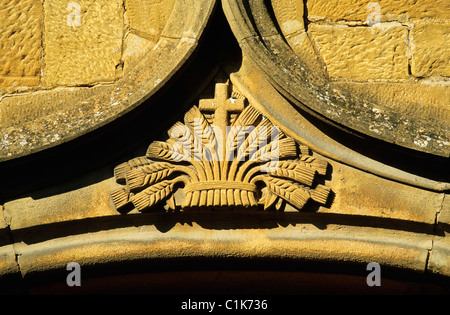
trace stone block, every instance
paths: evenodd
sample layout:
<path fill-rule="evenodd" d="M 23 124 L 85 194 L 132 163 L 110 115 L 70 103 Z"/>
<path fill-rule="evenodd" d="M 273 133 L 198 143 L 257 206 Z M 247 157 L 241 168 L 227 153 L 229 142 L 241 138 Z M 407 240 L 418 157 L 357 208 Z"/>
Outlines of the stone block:
<path fill-rule="evenodd" d="M 308 32 L 311 34 L 320 54 L 327 66 L 328 72 L 331 78 L 340 78 L 360 80 L 377 79 L 406 79 L 408 76 L 408 71 L 407 46 L 406 42 L 408 34 L 407 27 L 390 25 L 385 27 L 358 27 L 336 26 L 324 26 L 311 24 Z"/>
<path fill-rule="evenodd" d="M 428 266 L 430 272 L 436 274 L 446 276 L 450 276 L 450 254 L 449 245 L 450 247 L 449 236 L 447 232 L 445 237 L 435 237 L 433 241 L 433 247 L 430 253 L 429 261 Z"/>
<path fill-rule="evenodd" d="M 43 13 L 42 2 L 39 0 L 13 0 L 0 2 L 0 88 L 5 88 L 13 86 L 33 86 L 39 84 L 41 75 L 42 57 L 42 27 Z"/>
<path fill-rule="evenodd" d="M 429 23 L 425 24 L 416 24 L 411 32 L 411 42 L 412 54 L 411 71 L 414 76 L 420 76 L 418 77 L 435 75 L 442 76 L 450 76 L 450 67 L 449 63 L 450 57 L 450 23 Z"/>
<path fill-rule="evenodd" d="M 17 274 L 20 272 L 16 261 L 16 257 L 13 245 L 6 245 L 1 247 L 0 248 L 0 277 L 7 275 Z M 0 285 L 0 289 L 3 289 L 2 285 Z"/>
<path fill-rule="evenodd" d="M 156 41 L 157 38 L 161 33 L 169 18 L 174 2 L 174 0 L 165 1 L 159 0 L 141 1 L 143 0 L 126 0 L 125 3 L 126 10 L 130 25 L 131 31 L 145 38 Z"/>
<path fill-rule="evenodd" d="M 383 218 L 402 220 L 406 222 L 422 222 L 431 225 L 435 222 L 436 213 L 440 207 L 442 197 L 438 194 L 417 188 L 407 186 L 372 175 L 361 172 L 349 167 L 342 165 L 330 163 L 334 172 L 331 182 L 328 184 L 336 194 L 332 204 L 330 208 L 322 207 L 319 211 L 325 213 L 335 213 L 360 216 L 373 216 Z"/>
<path fill-rule="evenodd" d="M 322 20 L 335 22 L 340 21 L 353 21 L 365 23 L 375 15 L 379 8 L 380 22 L 391 21 L 400 21 L 404 22 L 414 20 L 430 18 L 440 20 L 450 19 L 450 2 L 447 0 L 383 0 L 373 1 L 375 5 L 368 6 L 371 1 L 355 0 L 331 1 L 323 0 L 307 1 L 308 15 L 309 21 L 317 21 Z"/>
<path fill-rule="evenodd" d="M 4 215 L 7 217 L 10 224 L 10 228 L 14 233 L 19 229 L 46 224 L 97 217 L 116 215 L 119 213 L 113 208 L 109 198 L 109 193 L 118 185 L 112 180 L 104 180 L 79 189 L 74 189 L 72 185 L 60 186 L 65 188 L 61 190 L 55 188 L 38 192 L 32 197 L 26 197 L 7 202 L 4 204 Z"/>
<path fill-rule="evenodd" d="M 290 0 L 286 1 L 280 0 L 273 0 L 272 4 L 275 15 L 277 19 L 280 24 L 280 28 L 285 35 L 289 35 L 294 33 L 300 31 L 304 30 L 304 21 L 303 17 L 304 13 L 303 1 L 299 0 Z"/>
<path fill-rule="evenodd" d="M 79 85 L 90 85 L 98 83 L 114 81 L 120 74 L 117 69 L 121 62 L 124 27 L 123 8 L 123 1 L 115 0 L 80 0 L 76 2 L 50 0 L 45 2 L 45 80 L 48 87 L 66 85 L 72 86 Z"/>

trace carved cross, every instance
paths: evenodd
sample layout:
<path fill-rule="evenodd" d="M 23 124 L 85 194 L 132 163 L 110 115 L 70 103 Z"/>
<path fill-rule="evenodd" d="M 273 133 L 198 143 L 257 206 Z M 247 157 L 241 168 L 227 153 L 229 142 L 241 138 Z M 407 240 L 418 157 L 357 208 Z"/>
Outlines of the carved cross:
<path fill-rule="evenodd" d="M 244 100 L 238 99 L 229 98 L 228 88 L 228 84 L 217 83 L 215 87 L 215 99 L 206 99 L 200 100 L 199 105 L 200 111 L 214 111 L 214 125 L 219 127 L 222 132 L 222 145 L 223 153 L 225 156 L 227 134 L 228 118 L 228 113 L 242 112 L 244 109 Z"/>
<path fill-rule="evenodd" d="M 226 128 L 228 125 L 228 113 L 236 112 L 240 112 L 244 110 L 244 100 L 240 99 L 233 99 L 229 98 L 228 88 L 228 84 L 218 83 L 215 88 L 215 99 L 206 99 L 200 100 L 199 105 L 200 112 L 201 110 L 209 111 L 213 111 L 215 115 L 214 124 L 222 130 L 224 138 L 226 134 Z"/>

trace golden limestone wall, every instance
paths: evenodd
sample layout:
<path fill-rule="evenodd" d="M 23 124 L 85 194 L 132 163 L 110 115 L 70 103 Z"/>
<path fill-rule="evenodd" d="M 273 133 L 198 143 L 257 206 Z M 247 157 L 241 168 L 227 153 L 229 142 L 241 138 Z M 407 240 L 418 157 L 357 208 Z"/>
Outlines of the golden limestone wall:
<path fill-rule="evenodd" d="M 63 116 L 67 118 L 69 110 L 86 111 L 88 99 L 103 92 L 121 79 L 132 73 L 139 62 L 155 48 L 174 6 L 174 1 L 151 0 L 147 1 L 129 0 L 14 0 L 0 2 L 0 153 L 14 139 L 22 138 L 17 142 L 25 144 L 31 142 L 20 135 L 12 135 L 17 130 L 25 130 L 24 125 L 56 113 L 67 111 Z M 37 131 L 43 122 L 27 128 Z M 56 135 L 48 138 L 58 141 L 60 134 L 55 131 Z M 112 95 L 108 98 L 112 104 L 118 104 Z M 97 105 L 95 110 L 101 113 L 101 105 Z"/>
<path fill-rule="evenodd" d="M 155 44 L 163 29 L 173 7 L 173 1 L 154 0 L 145 2 L 143 7 L 142 1 L 130 0 L 14 0 L 0 2 L 0 96 L 5 94 L 26 91 L 33 86 L 33 90 L 48 89 L 64 86 L 83 86 L 115 81 L 122 76 L 122 72 L 134 55 L 141 55 Z M 148 11 L 153 14 L 149 18 Z"/>
<path fill-rule="evenodd" d="M 15 0 L 0 2 L 0 89 L 6 86 L 17 85 L 24 85 L 31 86 L 39 84 L 42 64 L 42 39 L 41 39 L 43 15 L 42 14 L 43 9 L 41 0 Z"/>
<path fill-rule="evenodd" d="M 450 83 L 450 0 L 346 0 L 340 1 L 318 0 L 272 0 L 271 4 L 280 29 L 288 43 L 295 53 L 308 63 L 315 73 L 323 73 L 335 88 L 347 90 L 351 94 L 375 102 L 385 109 L 396 112 L 405 117 L 412 117 L 432 125 L 448 126 L 450 122 L 450 91 L 449 87 Z M 414 142 L 414 148 L 426 148 L 429 141 L 428 137 L 417 136 Z M 438 145 L 443 149 L 449 142 L 440 137 Z M 375 127 L 373 131 L 376 136 L 380 136 L 379 128 Z"/>
<path fill-rule="evenodd" d="M 121 0 L 83 0 L 68 3 L 58 0 L 46 0 L 44 10 L 46 12 L 44 20 L 45 30 L 44 35 L 46 47 L 44 51 L 45 55 L 45 77 L 47 86 L 93 84 L 93 83 L 114 81 L 117 75 L 116 68 L 120 63 L 122 52 L 122 41 L 124 29 L 123 18 L 123 6 Z"/>
<path fill-rule="evenodd" d="M 369 79 L 406 79 L 410 77 L 450 76 L 450 67 L 448 63 L 450 55 L 450 2 L 445 0 L 382 0 L 373 2 L 357 0 L 333 1 L 316 0 L 307 2 L 308 18 L 310 22 L 310 31 L 326 63 L 331 77 L 360 80 Z"/>

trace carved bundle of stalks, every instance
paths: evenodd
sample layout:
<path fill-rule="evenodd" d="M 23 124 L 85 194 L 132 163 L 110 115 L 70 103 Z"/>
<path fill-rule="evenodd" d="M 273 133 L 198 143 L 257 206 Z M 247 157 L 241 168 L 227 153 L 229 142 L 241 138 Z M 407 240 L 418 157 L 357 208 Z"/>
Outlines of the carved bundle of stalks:
<path fill-rule="evenodd" d="M 266 210 L 281 198 L 300 210 L 310 198 L 322 204 L 326 203 L 330 190 L 325 185 L 315 185 L 315 177 L 326 173 L 327 162 L 310 156 L 307 148 L 303 146 L 298 147 L 296 142 L 281 132 L 267 135 L 267 131 L 274 130 L 272 123 L 252 107 L 248 105 L 232 124 L 233 132 L 226 135 L 226 150 L 218 150 L 216 135 L 204 115 L 194 106 L 185 116 L 184 123 L 178 122 L 169 131 L 169 140 L 164 142 L 156 141 L 149 146 L 145 157 L 137 158 L 116 167 L 115 174 L 117 182 L 126 186 L 111 193 L 113 202 L 118 210 L 131 202 L 137 210 L 144 210 L 166 199 L 169 208 L 175 209 L 174 192 L 178 187 L 183 189 L 185 197 L 182 207 L 223 206 L 233 206 L 254 207 L 261 204 Z M 262 185 L 267 187 L 263 198 L 261 191 Z M 256 127 L 249 130 L 248 126 Z"/>

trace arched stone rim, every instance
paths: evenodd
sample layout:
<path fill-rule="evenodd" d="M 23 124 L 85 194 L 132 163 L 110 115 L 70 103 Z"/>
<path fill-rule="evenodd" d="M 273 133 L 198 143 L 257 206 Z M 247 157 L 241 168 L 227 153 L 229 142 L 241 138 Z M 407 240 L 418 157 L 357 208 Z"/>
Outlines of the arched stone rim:
<path fill-rule="evenodd" d="M 128 224 L 119 224 L 123 219 L 114 220 L 110 217 L 105 219 L 96 218 L 92 221 L 106 225 L 101 229 L 97 224 L 76 234 L 77 222 L 61 223 L 74 233 L 53 234 L 47 230 L 43 235 L 23 236 L 21 231 L 15 231 L 17 240 L 15 244 L 3 247 L 1 255 L 13 261 L 15 255 L 17 265 L 4 266 L 2 276 L 20 275 L 26 283 L 50 274 L 60 276 L 58 282 L 64 283 L 67 275 L 66 266 L 71 262 L 77 262 L 83 271 L 107 270 L 114 267 L 114 274 L 129 273 L 127 266 L 144 266 L 144 272 L 154 272 L 163 267 L 175 264 L 177 272 L 187 267 L 182 261 L 203 261 L 222 262 L 233 261 L 243 265 L 260 261 L 271 262 L 291 262 L 297 267 L 301 264 L 322 264 L 351 267 L 346 270 L 363 271 L 370 262 L 377 262 L 385 270 L 400 270 L 418 275 L 429 276 L 431 280 L 447 279 L 448 273 L 445 262 L 441 258 L 447 254 L 447 248 L 436 245 L 441 241 L 440 237 L 432 234 L 426 226 L 412 225 L 401 230 L 387 226 L 383 227 L 372 227 L 371 217 L 366 218 L 367 226 L 343 225 L 332 219 L 321 218 L 311 224 L 299 219 L 287 225 L 279 226 L 276 222 L 262 230 L 251 228 L 258 222 L 251 222 L 260 215 L 242 214 L 238 224 L 233 217 L 238 214 L 220 214 L 210 227 L 207 223 L 212 214 L 206 215 L 203 221 L 196 213 L 194 221 L 188 213 L 174 216 L 169 229 L 162 228 L 170 222 L 156 213 L 148 215 L 149 222 L 137 225 L 133 217 Z M 196 263 L 199 270 L 207 270 L 208 266 L 200 266 Z M 284 270 L 278 267 L 269 270 Z M 320 229 L 320 222 L 326 226 Z"/>

